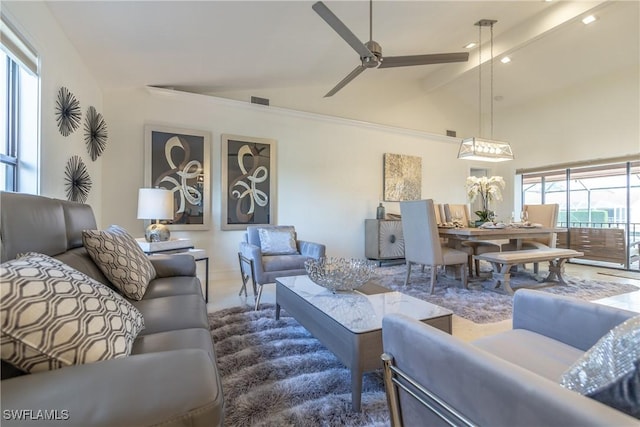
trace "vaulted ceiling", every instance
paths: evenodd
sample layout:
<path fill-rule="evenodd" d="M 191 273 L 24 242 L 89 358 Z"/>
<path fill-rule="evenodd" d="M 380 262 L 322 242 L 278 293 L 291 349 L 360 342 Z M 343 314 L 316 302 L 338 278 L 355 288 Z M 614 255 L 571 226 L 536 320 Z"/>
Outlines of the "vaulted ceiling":
<path fill-rule="evenodd" d="M 318 100 L 359 63 L 358 55 L 312 10 L 310 1 L 82 1 L 67 2 L 52 1 L 47 5 L 100 83 L 105 89 L 151 85 L 178 88 L 207 94 L 270 93 L 287 92 L 280 106 L 295 93 Z M 382 45 L 383 55 L 390 56 L 465 51 L 464 45 L 478 39 L 478 27 L 473 24 L 481 19 L 497 19 L 494 29 L 494 74 L 497 108 L 518 104 L 534 97 L 638 65 L 640 53 L 639 6 L 638 1 L 373 1 L 373 39 Z M 478 48 L 469 50 L 471 59 L 464 63 L 367 70 L 333 98 L 355 97 L 384 87 L 387 91 L 410 82 L 416 83 L 425 94 L 443 88 L 470 105 L 478 102 Z M 364 42 L 369 39 L 369 1 L 325 1 L 326 5 Z M 585 25 L 580 20 L 591 13 L 598 19 L 593 24 Z M 509 64 L 501 64 L 498 59 L 507 54 L 513 59 Z M 487 43 L 482 51 L 483 60 L 489 59 L 489 49 Z M 486 28 L 482 33 L 483 43 L 490 39 Z M 489 67 L 486 63 L 481 69 L 488 74 Z"/>

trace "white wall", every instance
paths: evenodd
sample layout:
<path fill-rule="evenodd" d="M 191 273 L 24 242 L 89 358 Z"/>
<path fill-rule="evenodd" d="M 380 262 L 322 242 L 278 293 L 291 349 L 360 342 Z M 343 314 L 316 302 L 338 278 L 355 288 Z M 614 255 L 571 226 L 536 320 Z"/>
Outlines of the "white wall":
<path fill-rule="evenodd" d="M 331 88 L 315 86 L 288 88 L 264 88 L 251 90 L 210 93 L 210 95 L 250 102 L 251 95 L 270 99 L 270 106 L 282 106 L 301 111 L 307 111 L 423 131 L 445 135 L 447 130 L 454 130 L 461 137 L 477 134 L 477 110 L 475 105 L 469 106 L 454 97 L 450 93 L 438 92 L 425 93 L 420 81 L 395 82 L 391 85 L 386 85 L 379 74 L 374 77 L 380 79 L 380 84 L 376 91 L 372 92 L 358 89 L 361 80 L 357 79 L 341 90 L 339 95 L 327 98 L 321 96 Z M 374 78 L 366 73 L 366 77 Z"/>
<path fill-rule="evenodd" d="M 300 238 L 325 243 L 329 256 L 364 257 L 364 219 L 375 217 L 375 210 L 383 192 L 383 153 L 409 154 L 422 157 L 423 167 L 422 196 L 444 202 L 465 202 L 464 180 L 468 173 L 468 163 L 456 160 L 459 140 L 451 138 L 345 120 L 199 95 L 161 90 L 141 90 L 105 92 L 105 110 L 115 123 L 110 149 L 105 155 L 103 203 L 103 217 L 106 223 L 118 223 L 140 236 L 143 230 L 143 222 L 135 219 L 137 190 L 143 183 L 143 168 L 144 124 L 153 123 L 212 132 L 212 228 L 206 232 L 181 232 L 174 235 L 189 236 L 198 246 L 207 249 L 212 257 L 213 274 L 226 274 L 237 269 L 237 247 L 242 237 L 242 231 L 220 231 L 221 183 L 220 138 L 223 133 L 277 139 L 277 223 L 296 225 Z M 397 203 L 387 203 L 388 212 L 400 212 Z"/>
<path fill-rule="evenodd" d="M 225 275 L 237 270 L 236 249 L 242 233 L 220 231 L 220 134 L 227 133 L 276 139 L 278 184 L 277 222 L 295 224 L 302 238 L 327 243 L 329 255 L 363 257 L 364 219 L 373 217 L 382 191 L 382 157 L 385 152 L 415 155 L 423 157 L 423 196 L 440 202 L 465 203 L 464 181 L 470 167 L 490 168 L 490 175 L 503 175 L 507 181 L 505 200 L 497 209 L 500 216 L 507 217 L 513 209 L 513 174 L 516 168 L 546 165 L 570 161 L 619 156 L 640 152 L 638 67 L 610 75 L 501 113 L 496 125 L 496 138 L 512 142 L 516 161 L 499 164 L 472 163 L 456 160 L 457 144 L 445 137 L 292 112 L 203 96 L 176 93 L 164 95 L 153 94 L 143 88 L 105 92 L 104 96 L 80 58 L 58 26 L 44 3 L 2 1 L 3 11 L 41 54 L 41 194 L 64 198 L 64 167 L 68 158 L 75 154 L 83 156 L 94 183 L 88 201 L 93 206 L 100 226 L 118 223 L 131 230 L 134 235 L 142 235 L 143 223 L 136 219 L 137 189 L 143 185 L 143 125 L 153 123 L 210 131 L 212 135 L 212 227 L 208 232 L 175 233 L 191 237 L 198 246 L 207 249 L 212 258 L 212 275 Z M 80 101 L 83 113 L 92 104 L 104 115 L 109 131 L 108 146 L 102 157 L 93 163 L 86 152 L 82 128 L 66 138 L 58 133 L 54 112 L 57 90 L 63 85 L 69 88 Z M 391 103 L 369 120 L 422 129 L 419 99 L 405 104 Z M 438 105 L 425 101 L 425 110 L 435 113 L 424 120 L 439 134 L 450 128 L 464 129 L 449 101 L 436 113 Z M 475 127 L 468 109 L 462 109 L 467 129 Z M 399 212 L 396 204 L 387 204 L 388 212 Z M 444 92 L 439 99 L 449 99 Z"/>
<path fill-rule="evenodd" d="M 527 168 L 581 161 L 612 158 L 640 153 L 640 68 L 636 65 L 614 74 L 606 75 L 538 99 L 533 102 L 500 112 L 500 120 L 496 122 L 499 139 L 510 141 L 516 160 L 496 165 L 495 173 L 505 177 L 507 188 L 515 188 L 513 180 L 516 169 Z M 506 192 L 504 201 L 497 210 L 499 216 L 507 218 L 514 203 L 514 192 Z"/>
<path fill-rule="evenodd" d="M 102 114 L 102 93 L 93 77 L 50 13 L 48 8 L 43 2 L 26 2 L 2 1 L 2 10 L 18 30 L 36 49 L 41 60 L 40 93 L 41 114 L 40 119 L 40 194 L 58 198 L 66 198 L 64 183 L 64 171 L 67 160 L 74 155 L 79 155 L 86 165 L 93 183 L 87 202 L 93 206 L 98 222 L 101 216 L 102 170 L 103 162 L 100 157 L 93 163 L 84 144 L 84 120 L 87 109 L 92 105 Z M 83 121 L 79 129 L 67 137 L 62 136 L 58 130 L 54 114 L 58 90 L 62 86 L 67 87 L 76 97 L 80 103 Z M 115 125 L 105 116 L 109 130 Z"/>

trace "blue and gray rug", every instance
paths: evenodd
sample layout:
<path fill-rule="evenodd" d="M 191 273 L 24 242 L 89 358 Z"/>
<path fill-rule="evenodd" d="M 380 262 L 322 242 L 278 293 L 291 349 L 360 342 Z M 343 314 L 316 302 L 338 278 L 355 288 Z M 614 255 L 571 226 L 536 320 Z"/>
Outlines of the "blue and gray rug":
<path fill-rule="evenodd" d="M 350 373 L 332 353 L 283 310 L 280 320 L 275 320 L 274 305 L 262 304 L 260 311 L 254 311 L 249 307 L 235 307 L 210 314 L 209 318 L 225 399 L 225 426 L 271 426 L 275 427 L 294 426 L 308 427 L 323 426 L 363 426 L 380 427 L 390 425 L 381 372 L 365 373 L 362 397 L 362 412 L 356 413 L 351 410 Z"/>
<path fill-rule="evenodd" d="M 483 274 L 487 279 L 470 281 L 469 289 L 463 289 L 460 280 L 449 278 L 443 274 L 438 274 L 438 279 L 433 296 L 429 294 L 430 282 L 430 271 L 427 267 L 423 273 L 418 265 L 412 267 L 411 279 L 408 285 L 404 286 L 406 271 L 406 265 L 401 265 L 377 268 L 373 281 L 389 289 L 401 292 L 452 310 L 454 314 L 477 323 L 490 323 L 505 320 L 512 317 L 513 297 L 491 290 L 494 282 L 490 278 L 490 268 L 488 263 Z M 511 275 L 511 286 L 516 292 L 519 287 L 532 288 L 555 294 L 570 296 L 590 301 L 639 290 L 638 286 L 602 281 L 580 279 L 565 275 L 566 286 L 555 282 L 548 282 L 538 283 L 531 270 L 521 270 Z"/>

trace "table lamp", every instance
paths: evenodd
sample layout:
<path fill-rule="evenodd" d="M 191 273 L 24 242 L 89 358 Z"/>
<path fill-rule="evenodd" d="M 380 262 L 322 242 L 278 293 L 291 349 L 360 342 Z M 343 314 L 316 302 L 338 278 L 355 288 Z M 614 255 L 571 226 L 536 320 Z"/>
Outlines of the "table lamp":
<path fill-rule="evenodd" d="M 166 225 L 159 223 L 160 219 L 169 220 L 174 218 L 173 194 L 171 191 L 161 188 L 140 188 L 138 198 L 138 207 L 137 218 L 147 220 L 155 220 L 155 223 L 151 223 L 146 229 L 145 234 L 145 239 L 149 242 L 167 241 L 170 237 L 170 231 Z"/>

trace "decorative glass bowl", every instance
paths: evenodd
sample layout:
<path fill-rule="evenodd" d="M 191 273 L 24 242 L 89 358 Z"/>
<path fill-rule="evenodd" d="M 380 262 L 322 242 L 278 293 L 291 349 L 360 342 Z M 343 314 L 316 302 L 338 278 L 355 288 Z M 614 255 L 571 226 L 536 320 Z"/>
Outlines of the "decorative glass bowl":
<path fill-rule="evenodd" d="M 318 259 L 310 259 L 305 262 L 305 267 L 309 277 L 313 282 L 332 291 L 351 291 L 359 288 L 371 278 L 375 268 L 375 263 L 367 260 L 326 257 Z"/>

